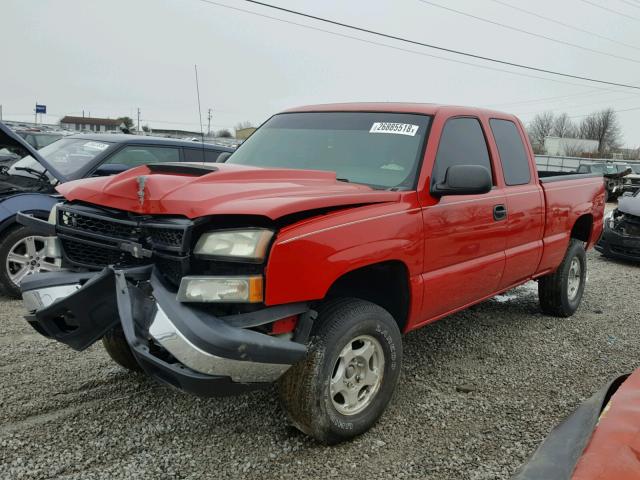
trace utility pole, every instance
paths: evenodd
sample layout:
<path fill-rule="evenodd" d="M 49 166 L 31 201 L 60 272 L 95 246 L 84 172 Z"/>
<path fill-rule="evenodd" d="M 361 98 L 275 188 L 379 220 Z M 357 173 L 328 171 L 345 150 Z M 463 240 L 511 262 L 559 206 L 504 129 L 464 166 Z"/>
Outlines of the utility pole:
<path fill-rule="evenodd" d="M 140 129 L 140 108 L 137 108 L 137 132 L 139 135 Z"/>
<path fill-rule="evenodd" d="M 2 113 L 2 104 L 0 104 L 0 120 L 1 122 L 3 118 Z"/>
<path fill-rule="evenodd" d="M 210 136 L 211 134 L 211 126 L 212 110 L 210 107 L 208 110 L 208 132 L 207 136 Z"/>

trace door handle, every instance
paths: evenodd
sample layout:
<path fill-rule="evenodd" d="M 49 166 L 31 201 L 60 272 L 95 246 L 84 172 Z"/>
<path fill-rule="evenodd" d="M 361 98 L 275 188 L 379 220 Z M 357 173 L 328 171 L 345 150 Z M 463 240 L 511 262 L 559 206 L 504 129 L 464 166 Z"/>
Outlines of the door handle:
<path fill-rule="evenodd" d="M 507 209 L 505 205 L 503 204 L 498 204 L 493 207 L 493 217 L 495 221 L 499 221 L 503 220 L 507 218 Z"/>

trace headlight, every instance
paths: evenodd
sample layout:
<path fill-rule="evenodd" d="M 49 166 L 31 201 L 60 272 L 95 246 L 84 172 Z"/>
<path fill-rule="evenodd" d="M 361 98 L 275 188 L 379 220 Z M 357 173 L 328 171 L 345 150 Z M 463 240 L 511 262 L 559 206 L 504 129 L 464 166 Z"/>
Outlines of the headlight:
<path fill-rule="evenodd" d="M 231 259 L 242 259 L 260 262 L 264 260 L 270 240 L 272 239 L 274 233 L 272 230 L 255 228 L 257 229 L 244 229 L 215 231 L 202 234 L 195 246 L 193 254 L 198 255 L 214 257 L 227 257 Z"/>
<path fill-rule="evenodd" d="M 56 203 L 52 208 L 49 215 L 48 219 L 48 223 L 52 224 L 56 224 L 57 222 L 57 210 L 60 203 Z"/>
<path fill-rule="evenodd" d="M 603 219 L 604 224 L 606 227 L 613 228 L 613 215 L 614 211 L 612 210 L 605 214 L 605 215 Z"/>
<path fill-rule="evenodd" d="M 177 300 L 183 302 L 233 302 L 250 303 L 261 302 L 263 299 L 263 278 L 259 275 L 253 276 L 235 277 L 193 276 L 187 276 L 182 278 L 177 296 Z"/>

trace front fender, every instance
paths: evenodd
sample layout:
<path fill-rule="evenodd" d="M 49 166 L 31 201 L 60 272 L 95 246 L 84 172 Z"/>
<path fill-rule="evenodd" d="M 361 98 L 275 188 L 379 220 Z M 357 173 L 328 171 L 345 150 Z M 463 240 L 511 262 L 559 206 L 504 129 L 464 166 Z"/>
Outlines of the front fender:
<path fill-rule="evenodd" d="M 388 207 L 366 207 L 367 216 L 346 214 L 340 214 L 330 222 L 324 219 L 311 225 L 305 224 L 304 230 L 289 231 L 277 238 L 272 248 L 266 268 L 266 279 L 265 302 L 269 305 L 322 299 L 335 281 L 346 273 L 368 265 L 393 260 L 405 263 L 410 276 L 418 276 L 422 270 L 422 222 L 419 208 L 398 209 L 403 205 L 396 204 Z"/>
<path fill-rule="evenodd" d="M 0 232 L 14 224 L 16 213 L 20 211 L 34 213 L 39 213 L 46 217 L 54 205 L 61 200 L 53 196 L 39 193 L 27 193 L 13 196 L 6 198 L 0 202 Z"/>

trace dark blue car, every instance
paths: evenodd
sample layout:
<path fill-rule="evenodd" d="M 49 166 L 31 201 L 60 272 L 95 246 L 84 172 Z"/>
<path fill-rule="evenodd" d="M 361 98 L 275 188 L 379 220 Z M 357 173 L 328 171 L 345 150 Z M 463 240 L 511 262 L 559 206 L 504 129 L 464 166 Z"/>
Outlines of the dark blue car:
<path fill-rule="evenodd" d="M 163 138 L 145 136 L 106 134 L 82 134 L 67 136 L 37 151 L 23 139 L 0 122 L 0 150 L 21 151 L 21 158 L 10 166 L 0 166 L 0 289 L 8 296 L 19 297 L 20 293 L 18 286 L 24 277 L 35 272 L 60 270 L 60 260 L 47 252 L 45 238 L 16 223 L 15 216 L 18 211 L 33 213 L 37 217 L 46 219 L 53 205 L 60 200 L 55 190 L 56 185 L 72 180 L 95 176 L 113 175 L 142 164 L 170 162 L 216 162 L 221 153 L 235 151 L 229 147 Z"/>

